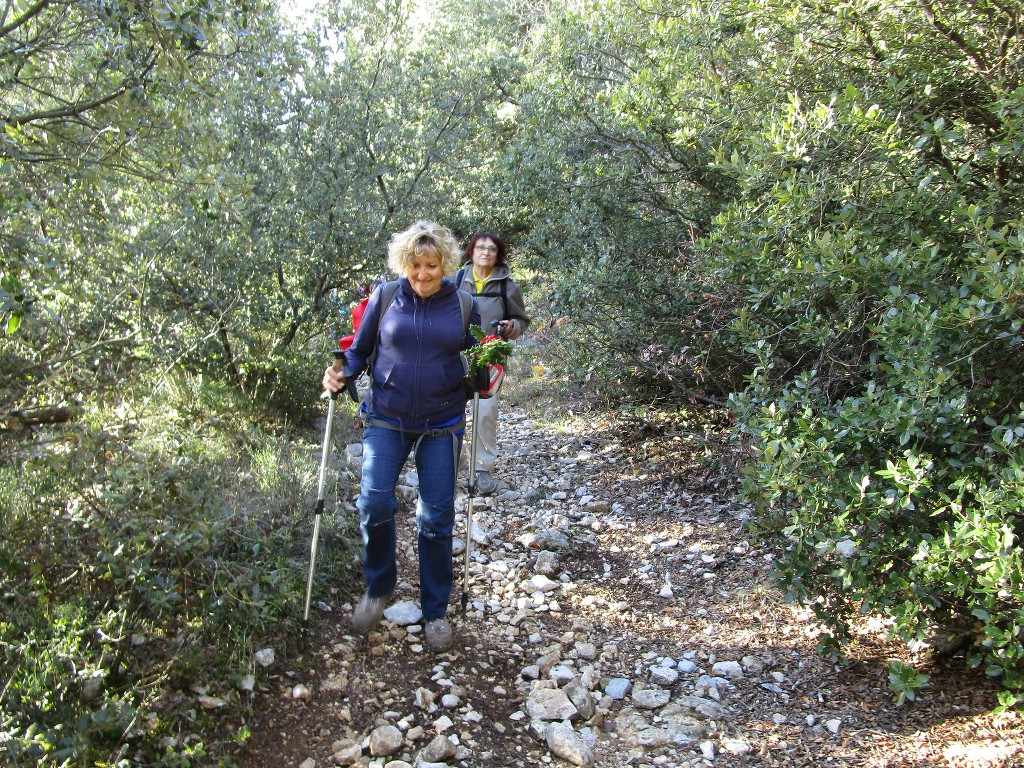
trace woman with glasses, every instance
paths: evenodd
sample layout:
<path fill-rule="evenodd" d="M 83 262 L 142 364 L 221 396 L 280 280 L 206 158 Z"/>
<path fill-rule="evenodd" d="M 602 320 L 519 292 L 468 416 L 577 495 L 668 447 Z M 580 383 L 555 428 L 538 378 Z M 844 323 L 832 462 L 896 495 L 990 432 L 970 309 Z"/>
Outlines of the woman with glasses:
<path fill-rule="evenodd" d="M 485 331 L 512 340 L 519 338 L 527 329 L 531 319 L 526 312 L 521 288 L 512 277 L 507 259 L 508 248 L 504 240 L 493 232 L 484 231 L 473 235 L 466 246 L 465 263 L 454 279 L 455 285 L 476 298 L 481 317 L 481 326 Z M 492 396 L 479 401 L 478 424 L 474 425 L 472 435 L 476 442 L 476 490 L 483 495 L 493 494 L 498 488 L 498 482 L 492 477 L 497 461 L 497 428 L 500 388 Z"/>

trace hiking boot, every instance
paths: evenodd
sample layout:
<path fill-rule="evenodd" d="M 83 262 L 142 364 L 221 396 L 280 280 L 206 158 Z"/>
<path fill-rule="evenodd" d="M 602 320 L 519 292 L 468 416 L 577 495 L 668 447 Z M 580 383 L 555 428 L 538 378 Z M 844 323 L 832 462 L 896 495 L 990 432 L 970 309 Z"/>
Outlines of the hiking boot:
<path fill-rule="evenodd" d="M 484 496 L 493 494 L 498 488 L 498 484 L 491 476 L 489 472 L 480 470 L 476 472 L 476 490 L 479 494 Z"/>
<path fill-rule="evenodd" d="M 433 653 L 440 653 L 446 651 L 452 646 L 453 636 L 451 625 L 445 617 L 441 617 L 427 622 L 425 629 L 425 637 L 428 650 Z"/>
<path fill-rule="evenodd" d="M 356 633 L 367 635 L 376 628 L 391 597 L 391 593 L 376 597 L 371 597 L 368 593 L 364 593 L 356 607 L 353 614 L 353 625 Z"/>

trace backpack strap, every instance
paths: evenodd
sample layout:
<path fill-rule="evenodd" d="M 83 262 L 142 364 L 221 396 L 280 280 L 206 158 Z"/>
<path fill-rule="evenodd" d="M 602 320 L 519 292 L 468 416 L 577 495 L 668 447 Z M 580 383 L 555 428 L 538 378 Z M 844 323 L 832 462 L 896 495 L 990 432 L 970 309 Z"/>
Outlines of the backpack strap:
<path fill-rule="evenodd" d="M 366 372 L 370 373 L 377 357 L 378 353 L 380 338 L 380 323 L 384 315 L 393 302 L 397 293 L 399 286 L 398 281 L 390 281 L 383 284 L 381 288 L 380 304 L 380 308 L 377 314 L 377 319 L 378 323 L 376 331 L 376 339 L 373 350 L 367 360 L 366 368 Z"/>
<path fill-rule="evenodd" d="M 412 429 L 397 425 L 383 419 L 367 416 L 364 421 L 365 426 L 379 427 L 410 434 L 429 437 L 451 436 L 463 431 L 466 425 L 465 414 L 464 413 L 459 422 L 448 427 L 440 428 Z"/>
<path fill-rule="evenodd" d="M 474 295 L 485 297 L 499 297 L 502 299 L 503 311 L 503 319 L 509 319 L 509 307 L 507 295 L 507 280 L 502 278 L 499 282 L 499 293 L 484 293 L 476 294 L 474 289 Z M 458 270 L 454 278 L 455 287 L 465 291 L 465 289 L 460 288 L 465 280 L 465 267 Z"/>
<path fill-rule="evenodd" d="M 458 288 L 457 293 L 459 299 L 464 331 L 464 335 L 469 332 L 470 320 L 474 299 L 472 295 Z"/>

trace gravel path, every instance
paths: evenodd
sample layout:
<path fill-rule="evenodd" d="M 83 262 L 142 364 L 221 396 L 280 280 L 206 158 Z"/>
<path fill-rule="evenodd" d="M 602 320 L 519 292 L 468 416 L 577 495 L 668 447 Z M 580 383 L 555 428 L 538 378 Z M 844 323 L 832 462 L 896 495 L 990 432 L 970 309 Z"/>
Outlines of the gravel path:
<path fill-rule="evenodd" d="M 413 514 L 416 476 L 408 476 L 399 522 L 400 586 L 379 632 L 366 639 L 351 635 L 351 601 L 361 586 L 342 585 L 317 615 L 315 647 L 300 658 L 269 664 L 253 697 L 252 737 L 241 767 L 356 765 L 381 768 L 421 765 L 478 767 L 555 765 L 624 766 L 948 766 L 990 768 L 1024 765 L 1024 726 L 1019 713 L 990 714 L 996 699 L 988 681 L 965 670 L 962 659 L 924 666 L 932 679 L 914 704 L 896 707 L 885 682 L 889 658 L 910 659 L 887 644 L 881 627 L 866 623 L 845 665 L 815 655 L 817 628 L 808 612 L 786 604 L 768 579 L 777 552 L 743 525 L 750 511 L 736 500 L 729 467 L 717 453 L 723 441 L 716 429 L 665 420 L 629 421 L 563 410 L 555 422 L 512 408 L 502 413 L 501 440 L 511 473 L 496 472 L 506 490 L 475 502 L 469 609 L 460 617 L 463 554 L 456 554 L 456 584 L 450 612 L 457 639 L 451 653 L 434 656 L 425 651 L 416 600 Z M 457 542 L 463 544 L 465 495 L 461 495 Z"/>

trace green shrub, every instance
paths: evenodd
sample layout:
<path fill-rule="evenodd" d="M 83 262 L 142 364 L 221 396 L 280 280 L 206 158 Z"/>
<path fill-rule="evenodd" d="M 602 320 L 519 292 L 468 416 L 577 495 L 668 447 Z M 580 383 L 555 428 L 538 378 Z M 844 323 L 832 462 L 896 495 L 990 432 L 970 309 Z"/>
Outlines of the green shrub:
<path fill-rule="evenodd" d="M 256 643 L 287 649 L 297 637 L 308 562 L 308 536 L 319 453 L 317 446 L 294 446 L 248 422 L 243 411 L 197 381 L 182 381 L 146 404 L 144 423 L 124 418 L 131 408 L 123 402 L 117 412 L 92 409 L 88 423 L 68 428 L 50 451 L 20 447 L 0 471 L 0 590 L 6 607 L 0 629 L 0 663 L 5 681 L 0 734 L 16 761 L 41 765 L 113 763 L 122 758 L 182 765 L 218 751 L 215 743 L 180 742 L 181 718 L 187 715 L 175 697 L 195 698 L 194 688 L 225 702 L 224 715 L 202 714 L 188 732 L 213 733 L 216 719 L 238 711 L 240 680 L 256 672 L 251 658 Z M 320 573 L 339 570 L 342 581 L 352 554 L 342 546 L 324 547 Z"/>
<path fill-rule="evenodd" d="M 890 689 L 896 694 L 895 702 L 899 707 L 906 701 L 914 701 L 918 691 L 928 683 L 929 675 L 919 673 L 911 666 L 899 661 L 892 661 L 889 665 L 888 677 Z"/>
<path fill-rule="evenodd" d="M 754 438 L 761 455 L 746 476 L 746 490 L 762 504 L 762 524 L 779 526 L 789 543 L 778 573 L 792 597 L 811 604 L 830 631 L 825 643 L 837 647 L 849 638 L 851 617 L 869 610 L 892 618 L 894 634 L 907 640 L 928 638 L 937 628 L 949 628 L 975 641 L 970 660 L 1015 691 L 1024 686 L 1024 573 L 1021 469 L 1024 434 L 1021 315 L 1022 195 L 1018 187 L 971 183 L 970 128 L 867 106 L 858 90 L 849 87 L 826 102 L 805 106 L 794 101 L 771 137 L 751 146 L 746 171 L 754 167 L 765 186 L 757 205 L 738 203 L 722 216 L 715 239 L 724 272 L 745 284 L 748 309 L 737 315 L 734 329 L 760 361 L 745 390 L 732 398 L 740 430 Z M 834 175 L 834 157 L 812 148 L 859 144 L 862 167 L 855 178 Z M 950 154 L 964 153 L 960 174 L 933 169 L 926 148 L 938 132 Z M 795 144 L 808 154 L 795 164 L 785 156 Z"/>

